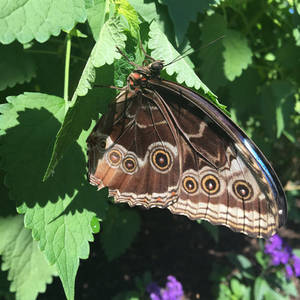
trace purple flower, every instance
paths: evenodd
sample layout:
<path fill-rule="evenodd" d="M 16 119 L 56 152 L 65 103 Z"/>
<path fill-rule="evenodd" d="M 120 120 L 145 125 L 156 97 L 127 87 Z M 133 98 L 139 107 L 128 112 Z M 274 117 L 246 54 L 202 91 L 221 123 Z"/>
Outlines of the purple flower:
<path fill-rule="evenodd" d="M 293 275 L 293 270 L 291 266 L 292 265 L 287 264 L 285 267 L 286 273 L 286 277 L 290 279 Z"/>
<path fill-rule="evenodd" d="M 167 277 L 168 281 L 166 285 L 166 289 L 162 291 L 162 300 L 180 300 L 183 295 L 183 291 L 181 283 L 178 281 L 177 281 L 175 277 L 170 275 L 170 276 Z"/>
<path fill-rule="evenodd" d="M 168 280 L 165 288 L 164 289 L 160 288 L 155 282 L 149 284 L 146 289 L 150 295 L 150 299 L 153 300 L 180 300 L 184 294 L 181 283 L 177 281 L 175 277 L 171 275 L 167 277 Z"/>
<path fill-rule="evenodd" d="M 161 289 L 158 285 L 157 283 L 153 282 L 149 283 L 146 289 L 149 294 L 150 294 L 150 299 L 153 300 L 160 300 L 162 299 L 160 295 L 160 291 Z"/>
<path fill-rule="evenodd" d="M 294 264 L 293 264 L 295 275 L 296 276 L 298 276 L 296 277 L 300 276 L 300 258 L 295 255 L 293 255 L 293 260 Z"/>
<path fill-rule="evenodd" d="M 300 276 L 300 258 L 293 254 L 293 252 L 291 248 L 287 245 L 284 242 L 280 236 L 276 234 L 270 238 L 269 239 L 266 243 L 265 248 L 265 253 L 270 255 L 271 259 L 271 263 L 273 266 L 277 266 L 281 264 L 285 265 L 286 275 L 287 278 L 290 278 L 295 275 L 296 276 Z"/>

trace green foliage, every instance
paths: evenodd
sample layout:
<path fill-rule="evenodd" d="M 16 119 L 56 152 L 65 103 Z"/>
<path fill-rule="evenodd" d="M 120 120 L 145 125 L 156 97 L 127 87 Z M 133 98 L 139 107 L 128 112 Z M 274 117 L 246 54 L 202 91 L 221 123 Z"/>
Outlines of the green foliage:
<path fill-rule="evenodd" d="M 8 87 L 12 88 L 17 84 L 22 84 L 25 82 L 30 82 L 36 75 L 36 66 L 31 56 L 24 52 L 21 46 L 16 44 L 13 44 L 8 46 L 4 46 L 0 45 L 0 54 L 1 60 L 0 65 L 0 69 L 6 71 L 0 73 L 0 91 L 4 90 Z"/>
<path fill-rule="evenodd" d="M 16 299 L 35 299 L 38 293 L 46 291 L 46 284 L 52 282 L 52 276 L 57 274 L 55 266 L 49 266 L 43 254 L 38 247 L 38 243 L 32 239 L 30 230 L 24 228 L 22 216 L 13 216 L 15 217 L 0 218 L 0 233 L 1 237 L 0 244 L 0 253 L 2 256 L 2 271 L 8 270 L 8 278 L 11 282 L 10 291 L 16 293 Z"/>
<path fill-rule="evenodd" d="M 106 189 L 98 192 L 86 183 L 86 137 L 117 92 L 107 87 L 126 85 L 126 78 L 132 68 L 116 49 L 117 45 L 131 59 L 140 65 L 144 58 L 140 43 L 152 57 L 173 63 L 166 67 L 163 76 L 197 90 L 223 109 L 215 94 L 227 105 L 233 117 L 249 134 L 272 161 L 283 183 L 287 185 L 291 222 L 299 224 L 300 212 L 296 201 L 299 197 L 299 185 L 297 181 L 299 175 L 300 97 L 299 93 L 300 75 L 300 6 L 299 2 L 272 0 L 268 1 L 250 0 L 245 1 L 223 0 L 193 1 L 189 6 L 180 1 L 158 0 L 154 1 L 134 0 L 50 0 L 44 3 L 36 0 L 12 1 L 0 0 L 0 193 L 0 253 L 1 257 L 0 296 L 12 300 L 12 292 L 18 300 L 36 299 L 38 293 L 44 293 L 53 276 L 60 276 L 67 299 L 74 300 L 75 280 L 81 259 L 87 259 L 90 253 L 89 244 L 98 232 L 105 255 L 113 264 L 130 247 L 140 228 L 141 220 L 136 210 L 110 205 Z M 294 283 L 286 279 L 281 269 L 271 268 L 268 259 L 261 250 L 251 257 L 240 255 L 228 255 L 228 265 L 216 266 L 210 278 L 217 292 L 215 299 L 285 299 L 297 294 Z M 115 299 L 137 299 L 145 297 L 145 286 L 151 281 L 148 275 L 137 281 L 135 288 L 128 292 L 115 291 Z M 222 237 L 221 231 L 209 224 L 202 222 L 217 243 Z M 185 49 L 191 56 L 178 59 Z"/>
<path fill-rule="evenodd" d="M 39 0 L 32 0 L 10 1 L 0 0 L 0 42 L 4 44 L 8 44 L 12 42 L 16 39 L 21 43 L 25 44 L 35 39 L 39 42 L 44 42 L 48 40 L 51 35 L 57 36 L 61 30 L 71 30 L 77 22 L 84 22 L 86 19 L 86 12 L 84 0 L 67 0 L 63 1 L 59 0 L 53 0 L 47 3 L 47 5 L 40 5 Z"/>
<path fill-rule="evenodd" d="M 140 220 L 139 216 L 136 211 L 128 209 L 121 209 L 118 207 L 114 206 L 109 209 L 107 216 L 107 222 L 106 222 L 102 233 L 101 238 L 103 249 L 109 261 L 110 261 L 120 256 L 129 247 L 131 243 L 134 239 L 140 226 Z"/>
<path fill-rule="evenodd" d="M 224 270 L 223 266 L 215 264 L 213 273 L 211 274 L 211 278 L 214 282 L 221 283 L 218 287 L 218 292 L 215 299 L 222 300 L 227 300 L 231 299 L 238 300 L 248 300 L 252 299 L 267 300 L 273 299 L 284 300 L 290 299 L 290 296 L 297 297 L 298 293 L 294 282 L 287 279 L 284 270 L 279 267 L 275 268 L 270 265 L 268 256 L 261 251 L 257 251 L 255 255 L 256 261 L 251 262 L 248 258 L 240 254 L 239 255 L 231 254 L 227 257 L 231 263 L 233 268 L 227 270 Z M 236 270 L 232 273 L 232 269 Z M 222 269 L 224 273 L 220 273 Z"/>

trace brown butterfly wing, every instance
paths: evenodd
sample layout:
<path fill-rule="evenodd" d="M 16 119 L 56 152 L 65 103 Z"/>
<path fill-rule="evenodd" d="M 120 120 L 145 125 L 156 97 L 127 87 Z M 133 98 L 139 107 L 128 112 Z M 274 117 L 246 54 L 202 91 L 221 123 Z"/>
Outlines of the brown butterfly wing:
<path fill-rule="evenodd" d="M 157 85 L 153 84 L 153 89 L 163 98 L 170 109 L 169 113 L 173 116 L 174 121 L 179 129 L 182 140 L 180 144 L 182 148 L 183 172 L 181 176 L 181 182 L 178 201 L 172 205 L 168 207 L 172 213 L 185 215 L 192 219 L 205 219 L 214 224 L 220 224 L 228 226 L 233 230 L 242 232 L 252 236 L 266 237 L 275 233 L 277 228 L 282 224 L 286 215 L 285 199 L 276 198 L 264 174 L 259 166 L 237 136 L 242 131 L 237 127 L 230 130 L 221 126 L 205 112 L 201 110 L 202 102 L 194 104 L 189 101 L 191 91 L 175 84 L 163 81 L 163 87 L 159 81 Z M 196 94 L 192 96 L 201 101 L 207 101 Z M 223 114 L 217 111 L 218 118 L 225 118 Z M 169 83 L 171 88 L 167 88 Z"/>
<path fill-rule="evenodd" d="M 280 190 L 275 193 L 264 171 L 242 141 L 245 136 L 243 132 L 206 100 L 190 90 L 170 82 L 150 79 L 150 88 L 136 92 L 123 92 L 116 100 L 107 114 L 102 117 L 87 140 L 89 149 L 89 181 L 100 188 L 107 186 L 111 196 L 114 196 L 115 202 L 127 202 L 130 206 L 141 205 L 147 208 L 154 207 L 167 207 L 172 213 L 184 215 L 192 219 L 205 219 L 214 224 L 221 224 L 227 226 L 233 230 L 242 232 L 252 236 L 266 237 L 272 235 L 285 220 L 286 214 L 285 199 Z M 278 180 L 274 172 L 260 152 L 257 152 L 272 176 L 271 180 Z M 280 182 L 276 185 L 281 188 Z"/>
<path fill-rule="evenodd" d="M 175 140 L 163 115 L 153 103 L 147 102 L 141 93 L 134 95 L 127 95 L 123 93 L 116 100 L 107 114 L 102 117 L 87 140 L 88 144 L 89 168 L 89 177 L 92 184 L 97 185 L 99 189 L 105 186 L 109 187 L 109 195 L 114 196 L 115 202 L 128 202 L 129 206 L 142 205 L 147 208 L 154 207 L 165 207 L 177 200 L 178 184 L 180 175 L 179 168 L 179 156 Z"/>

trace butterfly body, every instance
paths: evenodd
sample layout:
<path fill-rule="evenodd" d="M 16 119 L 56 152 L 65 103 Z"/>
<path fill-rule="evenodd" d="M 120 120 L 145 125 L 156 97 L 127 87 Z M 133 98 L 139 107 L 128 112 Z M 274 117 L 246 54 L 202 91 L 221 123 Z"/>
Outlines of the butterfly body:
<path fill-rule="evenodd" d="M 89 174 L 90 183 L 102 188 L 108 186 L 110 195 L 114 197 L 115 202 L 125 202 L 132 206 L 141 205 L 147 208 L 155 207 L 168 208 L 172 213 L 184 215 L 192 219 L 205 219 L 214 224 L 220 224 L 255 237 L 267 237 L 275 233 L 277 228 L 285 223 L 286 215 L 286 200 L 282 187 L 276 174 L 267 160 L 255 145 L 238 126 L 233 123 L 228 117 L 210 102 L 193 91 L 178 84 L 160 79 L 160 72 L 164 66 L 163 61 L 153 61 L 149 66 L 139 67 L 128 76 L 127 85 L 112 104 L 109 110 L 99 121 L 88 138 Z"/>

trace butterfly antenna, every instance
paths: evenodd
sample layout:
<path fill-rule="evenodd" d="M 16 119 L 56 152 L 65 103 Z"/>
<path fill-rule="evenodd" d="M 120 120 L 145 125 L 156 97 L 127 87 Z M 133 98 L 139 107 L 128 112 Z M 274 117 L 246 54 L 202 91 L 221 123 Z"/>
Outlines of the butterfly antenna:
<path fill-rule="evenodd" d="M 169 63 L 164 65 L 164 67 L 176 62 L 185 57 L 188 56 L 193 53 L 193 51 L 190 53 L 186 53 L 190 51 L 190 50 L 194 50 L 191 48 L 186 49 L 182 54 L 181 54 L 176 57 L 170 62 Z M 201 47 L 197 50 L 195 52 L 202 49 L 206 48 L 213 44 L 219 40 L 224 38 L 226 36 L 224 35 L 221 36 L 205 45 Z M 183 55 L 184 54 L 186 55 Z"/>
<path fill-rule="evenodd" d="M 145 57 L 149 59 L 153 62 L 156 60 L 149 55 L 147 53 L 144 48 L 141 39 L 140 41 L 140 47 L 142 51 L 145 56 Z"/>
<path fill-rule="evenodd" d="M 117 52 L 119 52 L 129 63 L 130 64 L 135 67 L 137 68 L 141 67 L 140 66 L 131 61 L 125 53 L 117 46 L 116 45 Z"/>

